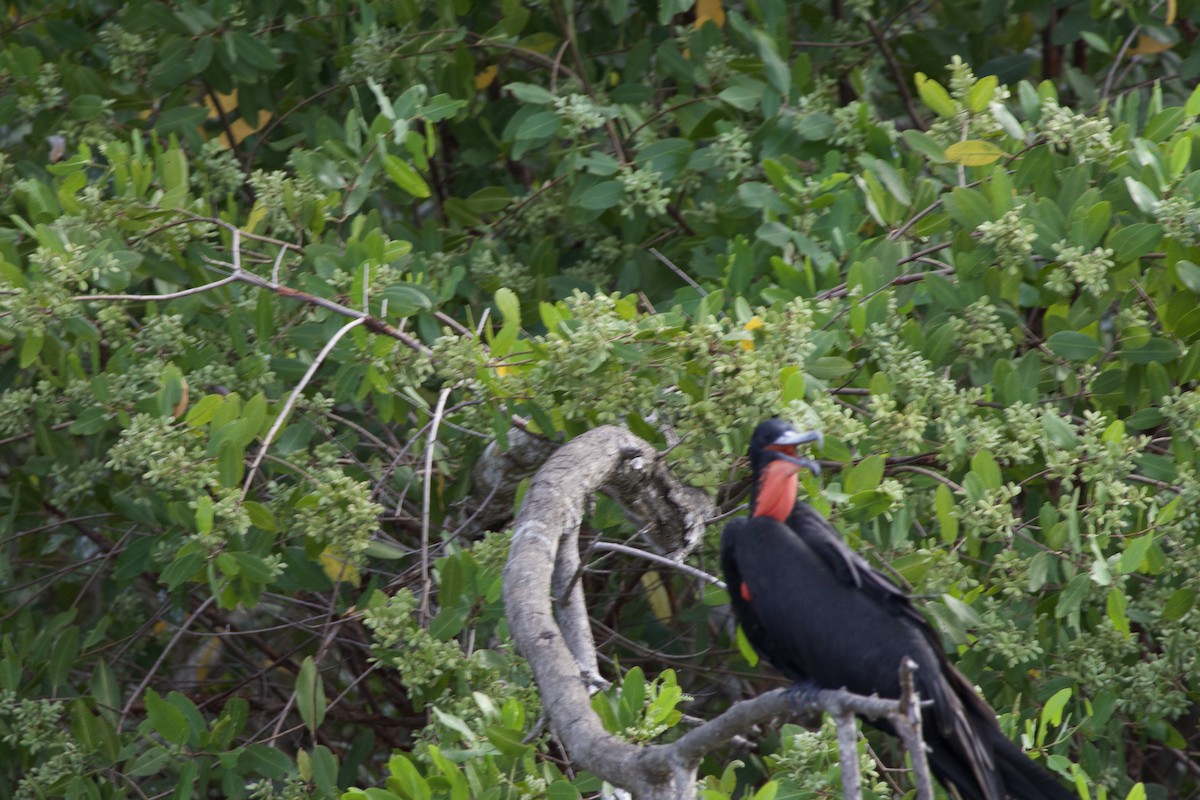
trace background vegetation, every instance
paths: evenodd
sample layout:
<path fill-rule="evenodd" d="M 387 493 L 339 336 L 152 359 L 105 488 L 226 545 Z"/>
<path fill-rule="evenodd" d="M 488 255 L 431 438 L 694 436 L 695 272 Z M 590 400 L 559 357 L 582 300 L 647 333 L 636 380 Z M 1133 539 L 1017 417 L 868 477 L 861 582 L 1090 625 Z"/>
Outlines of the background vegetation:
<path fill-rule="evenodd" d="M 858 549 L 915 593 L 1010 734 L 1088 797 L 1191 797 L 1200 787 L 1198 714 L 1200 357 L 1200 94 L 1197 2 L 649 0 L 27 2 L 16 0 L 0 27 L 0 797 L 169 797 L 572 798 L 606 791 L 571 765 L 544 727 L 526 665 L 512 651 L 498 599 L 510 507 L 480 513 L 471 471 L 490 443 L 508 448 L 514 428 L 557 439 L 612 421 L 666 447 L 676 471 L 733 510 L 745 495 L 740 456 L 754 422 L 776 413 L 825 430 L 824 475 L 804 488 Z M 612 729 L 646 742 L 775 682 L 736 641 L 721 591 L 642 559 L 592 547 L 585 579 L 612 689 L 595 700 Z M 829 731 L 789 727 L 707 763 L 705 798 L 837 796 L 836 748 Z M 639 543 L 620 509 L 600 497 L 588 533 L 596 542 Z M 904 792 L 903 775 L 873 765 L 873 793 Z M 713 573 L 717 522 L 692 565 Z M 889 765 L 895 754 L 873 737 L 862 748 Z"/>

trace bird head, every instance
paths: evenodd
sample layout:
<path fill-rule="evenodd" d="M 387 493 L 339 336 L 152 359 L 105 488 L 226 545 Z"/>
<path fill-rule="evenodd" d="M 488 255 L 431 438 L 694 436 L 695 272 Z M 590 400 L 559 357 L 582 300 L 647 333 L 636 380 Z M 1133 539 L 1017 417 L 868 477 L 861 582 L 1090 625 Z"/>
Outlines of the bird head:
<path fill-rule="evenodd" d="M 823 437 L 819 431 L 801 432 L 784 420 L 773 418 L 758 425 L 751 438 L 749 456 L 754 477 L 751 506 L 751 516 L 767 516 L 783 521 L 790 515 L 795 503 L 798 486 L 797 474 L 803 467 L 819 475 L 820 467 L 815 461 L 798 455 L 797 449 L 800 445 L 814 442 L 823 447 Z"/>

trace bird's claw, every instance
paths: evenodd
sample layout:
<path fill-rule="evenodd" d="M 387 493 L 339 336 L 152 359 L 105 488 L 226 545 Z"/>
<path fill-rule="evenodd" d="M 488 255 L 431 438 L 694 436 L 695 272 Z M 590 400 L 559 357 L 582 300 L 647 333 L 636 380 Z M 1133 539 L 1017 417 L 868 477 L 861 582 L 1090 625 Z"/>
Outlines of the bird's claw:
<path fill-rule="evenodd" d="M 821 687 L 812 679 L 798 682 L 786 690 L 788 701 L 797 713 L 810 713 L 817 700 L 817 694 L 821 691 Z"/>

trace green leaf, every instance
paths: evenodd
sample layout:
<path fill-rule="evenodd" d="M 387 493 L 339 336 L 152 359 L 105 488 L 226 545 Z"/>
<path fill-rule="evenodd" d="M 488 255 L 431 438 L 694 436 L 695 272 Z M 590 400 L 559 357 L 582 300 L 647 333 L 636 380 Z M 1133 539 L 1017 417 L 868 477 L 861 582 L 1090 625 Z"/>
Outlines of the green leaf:
<path fill-rule="evenodd" d="M 196 552 L 181 552 L 168 566 L 163 569 L 159 576 L 160 581 L 168 586 L 168 590 L 173 590 L 186 581 L 194 577 L 204 565 L 206 560 L 203 554 Z"/>
<path fill-rule="evenodd" d="M 203 427 L 211 421 L 224 400 L 224 396 L 217 394 L 209 394 L 194 404 L 189 410 L 185 418 L 186 424 L 193 428 Z"/>
<path fill-rule="evenodd" d="M 749 642 L 742 627 L 738 625 L 736 631 L 736 642 L 739 652 L 748 665 L 752 667 L 756 666 L 759 661 L 759 656 Z"/>
<path fill-rule="evenodd" d="M 758 107 L 761 101 L 764 88 L 763 84 L 756 82 L 744 82 L 727 87 L 717 95 L 720 100 L 742 111 L 750 111 Z"/>
<path fill-rule="evenodd" d="M 1055 618 L 1060 619 L 1068 616 L 1078 611 L 1091 583 L 1089 575 L 1085 573 L 1080 573 L 1073 578 L 1059 596 L 1055 609 Z"/>
<path fill-rule="evenodd" d="M 236 763 L 238 769 L 242 772 L 253 772 L 269 778 L 278 779 L 294 770 L 294 762 L 287 754 L 273 747 L 263 744 L 250 744 L 240 753 Z"/>
<path fill-rule="evenodd" d="M 266 36 L 253 36 L 241 30 L 236 30 L 225 33 L 226 41 L 231 43 L 232 50 L 238 60 L 260 72 L 270 72 L 279 69 L 279 62 L 278 58 L 265 42 Z"/>
<path fill-rule="evenodd" d="M 995 75 L 988 75 L 979 79 L 969 90 L 967 100 L 967 108 L 974 113 L 979 113 L 987 109 L 994 95 L 1000 79 Z"/>
<path fill-rule="evenodd" d="M 1045 343 L 1054 354 L 1066 359 L 1076 361 L 1087 361 L 1104 353 L 1104 348 L 1091 336 L 1075 331 L 1062 331 L 1053 334 Z"/>
<path fill-rule="evenodd" d="M 958 107 L 949 94 L 939 83 L 929 78 L 923 72 L 917 72 L 914 77 L 916 87 L 921 100 L 932 110 L 940 116 L 953 119 L 958 113 Z"/>
<path fill-rule="evenodd" d="M 302 662 L 297 677 L 295 685 L 296 705 L 300 715 L 312 735 L 316 736 L 316 730 L 322 723 L 326 710 L 326 700 L 323 682 L 314 659 L 307 655 Z"/>
<path fill-rule="evenodd" d="M 754 35 L 758 48 L 758 53 L 761 60 L 768 83 L 784 98 L 788 98 L 790 94 L 791 82 L 791 71 L 777 52 L 775 41 L 762 30 L 754 29 Z"/>
<path fill-rule="evenodd" d="M 954 513 L 954 499 L 949 487 L 943 483 L 939 483 L 935 492 L 934 501 L 935 511 L 943 543 L 952 544 L 958 539 L 958 520 Z"/>
<path fill-rule="evenodd" d="M 1118 571 L 1123 574 L 1128 574 L 1139 571 L 1144 562 L 1154 540 L 1154 533 L 1148 533 L 1128 541 L 1118 563 Z"/>
<path fill-rule="evenodd" d="M 410 551 L 406 550 L 399 546 L 380 540 L 372 540 L 368 545 L 364 552 L 366 556 L 373 559 L 388 560 L 397 560 L 405 557 L 411 554 Z"/>
<path fill-rule="evenodd" d="M 1130 636 L 1130 623 L 1126 612 L 1127 602 L 1126 597 L 1119 587 L 1114 586 L 1109 592 L 1106 599 L 1106 612 L 1114 628 L 1126 637 Z"/>
<path fill-rule="evenodd" d="M 923 132 L 913 129 L 907 129 L 901 135 L 910 148 L 925 155 L 931 162 L 939 164 L 948 162 L 944 148 L 934 138 Z"/>
<path fill-rule="evenodd" d="M 784 384 L 782 398 L 784 403 L 788 403 L 804 400 L 806 388 L 806 381 L 804 373 L 799 370 L 795 370 L 786 380 Z"/>
<path fill-rule="evenodd" d="M 234 552 L 230 554 L 237 566 L 237 574 L 249 581 L 265 585 L 273 580 L 273 570 L 262 557 L 251 553 L 243 552 Z"/>
<path fill-rule="evenodd" d="M 1129 196 L 1137 207 L 1145 214 L 1152 216 L 1156 215 L 1159 207 L 1159 200 L 1152 190 L 1141 182 L 1131 177 L 1126 176 L 1124 180 Z"/>
<path fill-rule="evenodd" d="M 503 286 L 495 292 L 494 299 L 497 307 L 500 311 L 506 325 L 510 323 L 518 324 L 521 322 L 520 303 L 518 295 L 512 290 Z"/>
<path fill-rule="evenodd" d="M 1158 337 L 1153 337 L 1139 347 L 1128 349 L 1122 349 L 1119 353 L 1121 360 L 1137 364 L 1147 364 L 1153 362 L 1160 362 L 1164 363 L 1174 361 L 1179 355 L 1179 349 L 1172 341 Z"/>
<path fill-rule="evenodd" d="M 90 121 L 98 117 L 103 112 L 105 103 L 101 96 L 89 94 L 83 94 L 73 98 L 68 106 L 68 112 L 74 118 L 85 121 Z"/>
<path fill-rule="evenodd" d="M 183 712 L 179 709 L 165 700 L 152 689 L 147 689 L 144 696 L 147 718 L 152 728 L 167 741 L 173 744 L 182 745 L 188 741 L 190 732 L 187 720 Z"/>
<path fill-rule="evenodd" d="M 277 531 L 278 527 L 273 513 L 270 508 L 263 504 L 255 501 L 243 501 L 243 507 L 246 511 L 252 525 L 253 525 L 264 531 L 271 532 Z"/>
<path fill-rule="evenodd" d="M 1000 488 L 1003 482 L 1000 467 L 989 452 L 985 449 L 977 452 L 971 459 L 972 472 L 978 475 L 987 489 L 992 490 Z"/>
<path fill-rule="evenodd" d="M 577 206 L 589 210 L 600 211 L 615 207 L 620 201 L 623 194 L 623 186 L 619 181 L 613 180 L 599 182 L 586 190 L 576 202 Z"/>
<path fill-rule="evenodd" d="M 214 522 L 214 506 L 211 497 L 207 495 L 201 495 L 195 502 L 195 510 L 194 514 L 197 532 L 203 535 L 211 533 Z"/>
<path fill-rule="evenodd" d="M 863 459 L 850 470 L 845 478 L 843 491 L 852 495 L 861 492 L 877 489 L 882 480 L 885 462 L 885 458 L 881 455 L 873 455 Z"/>
<path fill-rule="evenodd" d="M 1154 143 L 1163 142 L 1178 130 L 1186 112 L 1183 107 L 1170 107 L 1155 115 L 1147 124 L 1142 133 L 1142 138 Z"/>
<path fill-rule="evenodd" d="M 60 632 L 55 638 L 51 654 L 47 666 L 46 676 L 52 689 L 57 689 L 65 684 L 79 654 L 80 630 L 75 626 L 71 626 Z"/>
<path fill-rule="evenodd" d="M 514 137 L 516 141 L 531 141 L 544 139 L 556 134 L 561 124 L 561 119 L 557 113 L 549 111 L 543 111 L 531 115 L 522 122 L 517 129 Z"/>
<path fill-rule="evenodd" d="M 548 105 L 554 103 L 555 97 L 550 91 L 539 85 L 521 82 L 505 83 L 504 90 L 510 93 L 518 100 L 523 103 L 538 105 Z"/>
<path fill-rule="evenodd" d="M 389 179 L 401 189 L 416 198 L 427 198 L 431 196 L 431 189 L 415 168 L 400 158 L 389 153 L 383 153 L 384 166 Z"/>
<path fill-rule="evenodd" d="M 1071 687 L 1066 687 L 1056 692 L 1044 705 L 1040 717 L 1042 726 L 1048 725 L 1057 726 L 1061 724 L 1064 710 L 1067 703 L 1070 699 L 1073 691 Z"/>
<path fill-rule="evenodd" d="M 1188 260 L 1180 260 L 1175 263 L 1174 268 L 1177 276 L 1182 284 L 1190 291 L 1196 294 L 1200 294 L 1200 267 Z"/>
<path fill-rule="evenodd" d="M 121 689 L 114 671 L 104 659 L 99 659 L 94 669 L 90 689 L 100 714 L 111 722 L 117 722 L 122 702 L 122 696 Z"/>
<path fill-rule="evenodd" d="M 1161 613 L 1163 619 L 1167 621 L 1177 621 L 1190 611 L 1195 602 L 1197 594 L 1196 589 L 1186 587 L 1177 590 L 1171 594 L 1163 605 Z"/>
<path fill-rule="evenodd" d="M 523 736 L 521 732 L 498 725 L 492 725 L 485 728 L 485 733 L 487 740 L 506 756 L 513 759 L 521 758 L 531 751 L 532 745 L 523 743 Z"/>

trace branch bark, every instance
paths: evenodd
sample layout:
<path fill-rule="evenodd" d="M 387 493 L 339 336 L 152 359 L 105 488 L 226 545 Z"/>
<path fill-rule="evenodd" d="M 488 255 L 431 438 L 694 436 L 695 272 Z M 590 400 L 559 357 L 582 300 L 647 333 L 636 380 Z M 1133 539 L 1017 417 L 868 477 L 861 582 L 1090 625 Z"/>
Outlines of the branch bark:
<path fill-rule="evenodd" d="M 899 728 L 910 724 L 900 701 L 863 697 L 839 690 L 818 690 L 801 694 L 781 688 L 736 704 L 716 718 L 692 730 L 670 744 L 642 746 L 631 744 L 607 732 L 590 705 L 590 688 L 602 682 L 581 585 L 575 578 L 580 566 L 578 532 L 589 497 L 603 488 L 647 523 L 646 535 L 659 550 L 681 560 L 702 538 L 706 519 L 713 515 L 712 501 L 702 492 L 682 485 L 668 470 L 653 447 L 624 429 L 605 425 L 573 439 L 551 455 L 532 480 L 516 520 L 504 580 L 504 598 L 512 636 L 519 652 L 529 661 L 552 727 L 574 763 L 643 800 L 688 800 L 696 795 L 696 771 L 702 757 L 758 724 L 821 710 L 843 719 L 854 714 L 870 718 L 886 717 Z"/>

